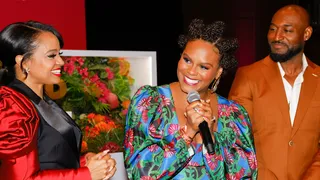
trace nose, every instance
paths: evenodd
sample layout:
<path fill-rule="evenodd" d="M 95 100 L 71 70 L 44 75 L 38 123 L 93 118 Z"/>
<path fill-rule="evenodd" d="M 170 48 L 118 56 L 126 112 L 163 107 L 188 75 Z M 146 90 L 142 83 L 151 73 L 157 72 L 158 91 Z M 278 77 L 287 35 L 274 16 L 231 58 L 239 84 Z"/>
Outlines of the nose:
<path fill-rule="evenodd" d="M 59 55 L 58 60 L 57 58 L 56 64 L 61 65 L 59 66 L 63 66 L 65 63 L 62 57 Z"/>
<path fill-rule="evenodd" d="M 274 40 L 279 41 L 283 40 L 283 33 L 281 29 L 278 29 L 275 33 Z"/>
<path fill-rule="evenodd" d="M 193 65 L 189 68 L 188 73 L 191 75 L 197 75 L 197 70 L 196 65 Z"/>

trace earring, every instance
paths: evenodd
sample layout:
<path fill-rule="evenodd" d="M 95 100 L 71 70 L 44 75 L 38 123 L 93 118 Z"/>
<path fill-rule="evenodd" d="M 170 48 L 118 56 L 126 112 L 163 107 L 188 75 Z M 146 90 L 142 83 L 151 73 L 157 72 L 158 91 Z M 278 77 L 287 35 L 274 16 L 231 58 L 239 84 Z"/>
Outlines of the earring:
<path fill-rule="evenodd" d="M 220 77 L 216 79 L 215 78 L 210 89 L 211 92 L 214 93 L 215 93 L 215 92 L 217 89 L 218 85 L 220 81 Z"/>
<path fill-rule="evenodd" d="M 27 68 L 24 68 L 23 71 L 26 75 L 27 74 L 31 71 L 30 70 L 27 66 Z"/>

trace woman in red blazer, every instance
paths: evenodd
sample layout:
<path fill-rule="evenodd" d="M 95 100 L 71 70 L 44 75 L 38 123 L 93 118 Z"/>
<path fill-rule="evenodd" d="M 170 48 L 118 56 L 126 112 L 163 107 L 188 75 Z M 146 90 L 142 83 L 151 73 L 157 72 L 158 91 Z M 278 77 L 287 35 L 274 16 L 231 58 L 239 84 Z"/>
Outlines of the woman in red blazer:
<path fill-rule="evenodd" d="M 61 67 L 65 64 L 60 56 L 60 50 L 63 46 L 63 41 L 61 35 L 53 27 L 38 22 L 30 21 L 16 23 L 9 25 L 0 32 L 0 59 L 2 63 L 2 68 L 0 72 L 0 117 L 0 179 L 13 180 L 68 179 L 95 180 L 108 179 L 112 177 L 116 171 L 115 162 L 105 151 L 97 154 L 90 153 L 80 158 L 80 154 L 82 137 L 80 129 L 70 117 L 52 100 L 43 91 L 44 84 L 55 84 L 59 83 L 61 74 Z"/>

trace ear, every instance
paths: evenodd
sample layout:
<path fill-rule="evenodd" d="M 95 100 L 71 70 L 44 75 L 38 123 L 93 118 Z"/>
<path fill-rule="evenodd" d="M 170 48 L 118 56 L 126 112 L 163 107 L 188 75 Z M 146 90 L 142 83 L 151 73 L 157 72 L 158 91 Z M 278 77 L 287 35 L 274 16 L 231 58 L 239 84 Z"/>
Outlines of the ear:
<path fill-rule="evenodd" d="M 216 75 L 215 79 L 221 78 L 220 77 L 223 71 L 223 69 L 224 68 L 220 67 L 219 68 Z"/>
<path fill-rule="evenodd" d="M 21 66 L 21 62 L 23 58 L 23 56 L 21 55 L 17 55 L 15 58 L 15 60 L 16 64 L 20 67 Z"/>
<path fill-rule="evenodd" d="M 17 55 L 15 58 L 16 63 L 20 68 L 21 66 L 22 60 L 24 56 L 22 55 Z M 30 63 L 29 65 L 30 61 L 29 60 L 25 60 L 22 65 L 22 68 L 25 68 L 30 67 Z"/>
<path fill-rule="evenodd" d="M 304 41 L 308 41 L 306 40 L 310 39 L 311 35 L 312 35 L 313 29 L 311 26 L 309 26 L 305 29 L 304 34 Z"/>

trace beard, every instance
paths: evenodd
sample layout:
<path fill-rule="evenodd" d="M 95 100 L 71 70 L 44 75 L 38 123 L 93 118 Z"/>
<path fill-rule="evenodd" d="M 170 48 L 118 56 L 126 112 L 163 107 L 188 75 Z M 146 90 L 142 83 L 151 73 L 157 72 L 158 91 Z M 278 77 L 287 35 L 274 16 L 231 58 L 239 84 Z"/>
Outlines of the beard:
<path fill-rule="evenodd" d="M 270 58 L 275 62 L 281 62 L 279 63 L 285 62 L 289 60 L 293 57 L 295 56 L 303 50 L 303 46 L 304 45 L 300 44 L 296 47 L 289 48 L 287 52 L 283 54 L 281 54 L 275 53 L 271 51 L 270 54 Z"/>

